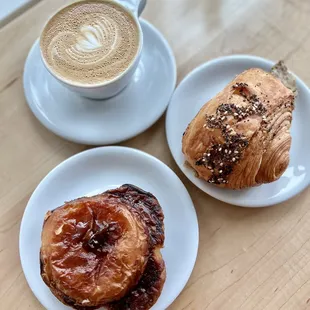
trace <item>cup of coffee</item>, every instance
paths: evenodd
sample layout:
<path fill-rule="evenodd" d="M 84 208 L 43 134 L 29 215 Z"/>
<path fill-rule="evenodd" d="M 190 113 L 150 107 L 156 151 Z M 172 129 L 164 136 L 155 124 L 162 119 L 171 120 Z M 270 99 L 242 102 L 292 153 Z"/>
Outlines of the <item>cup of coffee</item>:
<path fill-rule="evenodd" d="M 139 63 L 143 44 L 143 35 L 138 18 L 145 5 L 147 0 L 81 0 L 73 3 L 61 9 L 48 21 L 43 30 L 40 39 L 40 49 L 43 62 L 49 72 L 67 88 L 85 97 L 96 99 L 102 99 L 111 97 L 122 91 L 129 83 Z"/>

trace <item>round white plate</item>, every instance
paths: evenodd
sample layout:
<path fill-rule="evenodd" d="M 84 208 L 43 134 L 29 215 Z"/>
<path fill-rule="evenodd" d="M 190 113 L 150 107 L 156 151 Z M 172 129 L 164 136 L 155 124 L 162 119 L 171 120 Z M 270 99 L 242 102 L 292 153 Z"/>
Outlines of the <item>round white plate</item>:
<path fill-rule="evenodd" d="M 78 143 L 93 145 L 100 145 L 117 143 L 138 135 L 155 123 L 164 112 L 168 104 L 174 90 L 176 82 L 176 64 L 171 48 L 161 33 L 153 26 L 145 20 L 140 20 L 144 37 L 144 45 L 140 62 L 131 82 L 119 95 L 106 100 L 92 100 L 84 98 L 70 91 L 58 82 L 46 69 L 41 61 L 38 40 L 34 44 L 25 63 L 24 78 L 24 88 L 26 99 L 30 108 L 39 121 L 52 132 L 68 140 Z"/>
<path fill-rule="evenodd" d="M 292 197 L 297 194 L 310 184 L 310 179 L 309 173 L 310 165 L 310 141 L 309 137 L 310 127 L 309 119 L 310 113 L 310 93 L 308 88 L 302 80 L 296 77 L 299 94 L 296 102 L 291 131 L 292 137 L 292 145 L 290 155 L 290 163 L 288 168 L 278 181 L 253 188 L 237 191 L 218 188 L 196 177 L 192 169 L 184 165 L 184 156 L 181 149 L 182 145 L 182 135 L 190 121 L 194 118 L 202 106 L 219 92 L 237 75 L 247 69 L 257 67 L 269 71 L 274 64 L 273 62 L 259 57 L 243 55 L 235 55 L 215 59 L 204 64 L 192 71 L 180 84 L 174 94 L 168 109 L 166 120 L 166 133 L 170 149 L 177 164 L 187 177 L 197 186 L 202 190 L 215 198 L 228 203 L 245 207 L 259 207 L 273 205 L 284 201 Z"/>
<path fill-rule="evenodd" d="M 195 263 L 198 247 L 198 224 L 195 209 L 187 190 L 173 171 L 160 161 L 152 156 L 138 150 L 122 147 L 111 146 L 92 149 L 78 154 L 66 160 L 55 168 L 43 179 L 34 192 L 27 205 L 21 224 L 19 247 L 22 267 L 30 288 L 45 308 L 52 310 L 60 310 L 69 309 L 56 299 L 42 280 L 40 274 L 39 254 L 41 239 L 41 232 L 45 213 L 61 205 L 65 202 L 79 197 L 95 195 L 109 189 L 115 188 L 127 183 L 135 185 L 154 194 L 161 204 L 165 218 L 165 247 L 162 251 L 167 270 L 167 278 L 161 296 L 152 309 L 162 310 L 167 308 L 181 292 L 189 278 Z"/>

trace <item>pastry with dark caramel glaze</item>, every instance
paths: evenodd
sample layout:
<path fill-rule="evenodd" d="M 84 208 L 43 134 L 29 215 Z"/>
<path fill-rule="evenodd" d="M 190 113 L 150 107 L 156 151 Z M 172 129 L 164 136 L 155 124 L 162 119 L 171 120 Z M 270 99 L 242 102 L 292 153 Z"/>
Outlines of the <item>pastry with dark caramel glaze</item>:
<path fill-rule="evenodd" d="M 152 305 L 154 305 L 160 295 L 164 281 L 165 281 L 166 275 L 165 265 L 160 252 L 161 251 L 155 250 L 149 259 L 145 269 L 144 273 L 139 282 L 138 285 L 123 298 L 119 301 L 109 304 L 107 308 L 109 310 L 129 310 L 133 309 L 138 310 L 150 309 Z"/>
<path fill-rule="evenodd" d="M 119 310 L 126 309 L 130 310 L 149 309 L 158 299 L 165 281 L 165 265 L 160 253 L 164 240 L 164 217 L 160 206 L 156 198 L 151 194 L 131 185 L 124 185 L 117 189 L 111 190 L 97 196 L 80 198 L 67 203 L 51 212 L 47 213 L 44 223 L 42 234 L 42 242 L 40 254 L 41 268 L 41 276 L 56 297 L 63 303 L 76 309 L 96 309 L 103 306 L 108 309 Z"/>

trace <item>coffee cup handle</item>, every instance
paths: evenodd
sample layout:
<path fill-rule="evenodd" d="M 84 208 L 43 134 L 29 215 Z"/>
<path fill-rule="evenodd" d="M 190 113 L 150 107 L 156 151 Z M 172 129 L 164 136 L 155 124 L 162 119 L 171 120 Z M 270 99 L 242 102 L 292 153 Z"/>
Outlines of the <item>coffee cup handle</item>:
<path fill-rule="evenodd" d="M 130 9 L 138 18 L 144 9 L 146 5 L 146 1 L 148 0 L 118 0 L 116 1 L 123 5 L 129 9 Z"/>

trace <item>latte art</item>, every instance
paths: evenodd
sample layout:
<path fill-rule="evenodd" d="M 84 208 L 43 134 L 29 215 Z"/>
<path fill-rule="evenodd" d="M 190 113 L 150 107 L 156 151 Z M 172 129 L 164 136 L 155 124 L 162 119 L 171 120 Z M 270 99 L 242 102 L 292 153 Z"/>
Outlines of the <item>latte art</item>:
<path fill-rule="evenodd" d="M 100 23 L 97 25 L 82 26 L 81 31 L 82 34 L 80 38 L 77 39 L 76 49 L 79 51 L 84 52 L 104 47 L 104 45 L 108 45 L 111 52 L 114 47 L 117 40 L 117 30 L 112 24 Z"/>
<path fill-rule="evenodd" d="M 119 6 L 110 1 L 94 1 L 77 2 L 59 12 L 49 21 L 42 34 L 41 39 L 41 49 L 45 60 L 51 70 L 61 77 L 69 81 L 80 84 L 94 84 L 103 83 L 114 79 L 125 71 L 132 63 L 139 49 L 139 31 L 136 23 L 132 16 Z"/>
<path fill-rule="evenodd" d="M 89 25 L 85 25 L 81 26 L 80 32 L 80 36 L 76 38 L 76 43 L 72 45 L 65 49 L 65 53 L 70 60 L 75 63 L 85 64 L 85 63 L 94 65 L 98 62 L 103 61 L 107 61 L 110 54 L 114 51 L 117 46 L 118 42 L 122 38 L 119 38 L 119 32 L 117 29 L 117 25 L 115 25 L 113 20 L 106 19 L 104 15 L 101 16 L 98 14 L 99 19 L 98 24 Z M 57 55 L 57 49 L 57 45 L 55 46 L 51 46 L 51 53 Z M 67 57 L 63 54 L 63 58 Z M 61 37 L 57 39 L 61 40 Z M 60 57 L 62 55 L 58 55 Z"/>

